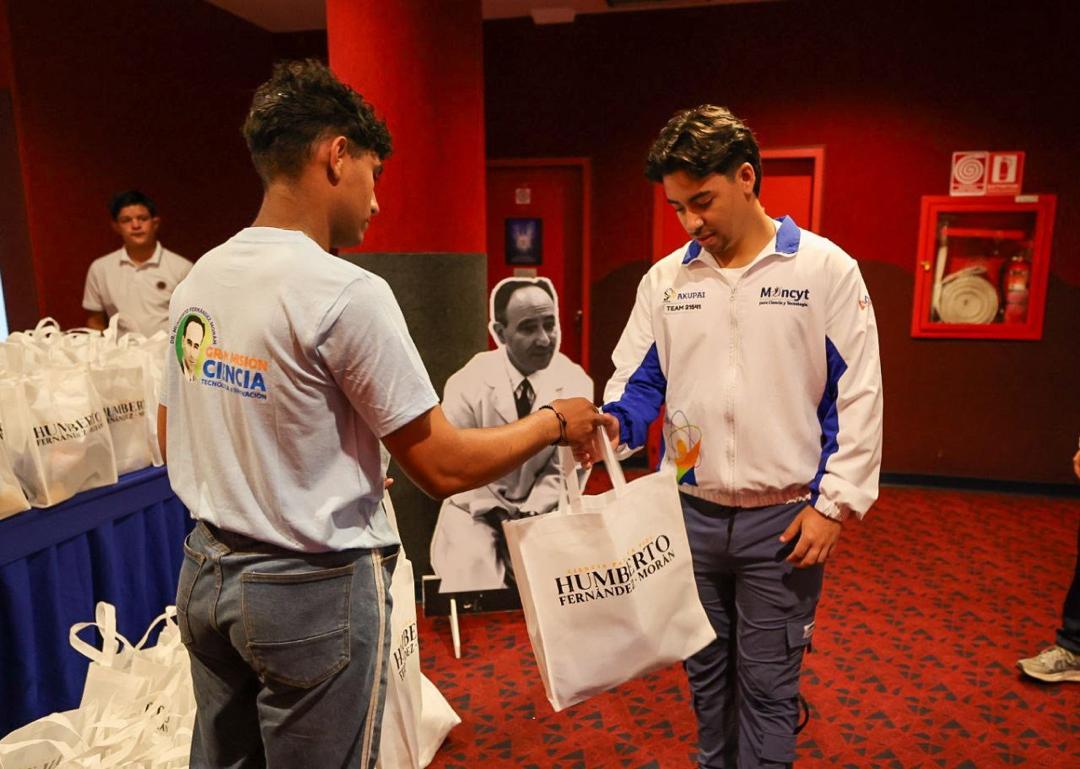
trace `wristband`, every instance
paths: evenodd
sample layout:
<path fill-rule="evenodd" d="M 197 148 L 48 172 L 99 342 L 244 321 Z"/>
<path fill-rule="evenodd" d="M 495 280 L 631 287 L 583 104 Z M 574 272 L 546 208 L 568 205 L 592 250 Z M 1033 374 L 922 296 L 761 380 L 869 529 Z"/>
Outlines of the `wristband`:
<path fill-rule="evenodd" d="M 561 445 L 568 445 L 566 434 L 567 424 L 565 417 L 551 404 L 542 405 L 539 410 L 548 409 L 557 417 L 559 424 L 560 437 L 550 445 L 556 446 Z"/>

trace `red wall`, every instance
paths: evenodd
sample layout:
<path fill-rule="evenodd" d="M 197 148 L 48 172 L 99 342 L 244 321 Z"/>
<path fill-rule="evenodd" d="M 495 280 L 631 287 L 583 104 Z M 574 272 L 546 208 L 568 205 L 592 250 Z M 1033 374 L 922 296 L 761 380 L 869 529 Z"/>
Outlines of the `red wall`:
<path fill-rule="evenodd" d="M 642 173 L 645 151 L 675 109 L 708 102 L 726 105 L 753 126 L 763 147 L 826 146 L 822 231 L 859 259 L 876 304 L 885 374 L 886 472 L 1067 482 L 1080 424 L 1078 330 L 1080 326 L 1080 235 L 1073 225 L 1080 210 L 1080 165 L 1070 97 L 1080 86 L 1068 34 L 1077 27 L 1063 3 L 1035 3 L 976 13 L 972 3 L 783 3 L 583 16 L 570 25 L 537 27 L 527 18 L 485 24 L 486 115 L 489 156 L 590 156 L 593 160 L 593 307 L 593 351 L 593 375 L 602 382 L 612 369 L 608 358 L 629 310 L 637 280 L 649 265 L 651 234 L 651 193 Z M 982 148 L 1026 150 L 1025 190 L 1059 194 L 1045 335 L 1040 343 L 916 341 L 909 334 L 920 195 L 946 193 L 951 151 Z"/>
<path fill-rule="evenodd" d="M 382 210 L 367 234 L 364 251 L 415 252 L 485 252 L 483 75 L 481 6 L 479 0 L 407 0 L 359 3 L 352 0 L 327 0 L 327 35 L 331 66 L 338 75 L 366 97 L 387 122 L 393 136 L 394 150 L 376 192 Z"/>
<path fill-rule="evenodd" d="M 7 90 L 10 86 L 10 36 L 7 19 L 7 10 L 5 0 L 0 0 L 0 90 Z"/>
<path fill-rule="evenodd" d="M 21 160 L 26 182 L 25 197 L 41 314 L 56 316 L 64 326 L 83 325 L 81 299 L 86 270 L 93 259 L 120 246 L 109 227 L 107 200 L 117 190 L 137 186 L 157 201 L 162 219 L 161 240 L 170 248 L 193 260 L 252 220 L 262 195 L 239 132 L 254 87 L 269 75 L 273 36 L 206 3 L 115 0 L 107 2 L 8 0 Z"/>

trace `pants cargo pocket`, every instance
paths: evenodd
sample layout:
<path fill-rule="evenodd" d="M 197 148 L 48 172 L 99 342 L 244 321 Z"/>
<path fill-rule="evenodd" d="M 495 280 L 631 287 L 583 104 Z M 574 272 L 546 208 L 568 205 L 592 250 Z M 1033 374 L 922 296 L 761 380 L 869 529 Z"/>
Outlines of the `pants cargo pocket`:
<path fill-rule="evenodd" d="M 793 652 L 798 649 L 804 648 L 809 646 L 813 636 L 815 625 L 814 617 L 810 617 L 797 619 L 789 621 L 787 625 L 787 640 L 789 650 Z"/>
<path fill-rule="evenodd" d="M 761 744 L 758 752 L 759 758 L 763 761 L 784 764 L 789 764 L 795 761 L 796 753 L 796 738 L 793 732 L 779 734 L 768 731 L 764 731 L 761 736 Z"/>
<path fill-rule="evenodd" d="M 241 576 L 241 596 L 244 625 L 248 641 L 247 646 L 256 670 L 263 679 L 298 688 L 310 688 L 326 680 L 344 668 L 350 662 L 350 598 L 354 564 L 342 567 L 286 573 L 268 573 L 248 572 Z"/>

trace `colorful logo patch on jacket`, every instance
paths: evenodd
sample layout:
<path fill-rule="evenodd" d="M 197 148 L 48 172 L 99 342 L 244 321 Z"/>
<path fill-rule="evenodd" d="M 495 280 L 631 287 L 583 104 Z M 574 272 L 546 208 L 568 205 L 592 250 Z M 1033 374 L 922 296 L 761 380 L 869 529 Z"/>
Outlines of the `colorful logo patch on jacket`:
<path fill-rule="evenodd" d="M 676 477 L 678 482 L 696 484 L 693 472 L 700 462 L 701 439 L 701 429 L 695 425 L 690 424 L 684 413 L 680 411 L 676 411 L 668 415 L 668 446 L 673 455 L 676 467 Z"/>

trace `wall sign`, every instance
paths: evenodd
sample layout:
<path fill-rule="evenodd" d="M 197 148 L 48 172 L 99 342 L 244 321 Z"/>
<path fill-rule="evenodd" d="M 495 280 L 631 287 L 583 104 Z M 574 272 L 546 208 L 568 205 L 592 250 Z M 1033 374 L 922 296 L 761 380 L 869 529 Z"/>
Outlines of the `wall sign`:
<path fill-rule="evenodd" d="M 1014 196 L 1020 194 L 1023 176 L 1024 152 L 1020 151 L 995 152 L 983 151 L 959 151 L 952 154 L 952 171 L 949 192 L 951 196 L 975 196 L 998 195 Z"/>
<path fill-rule="evenodd" d="M 542 265 L 542 220 L 538 218 L 506 218 L 505 223 L 505 245 L 506 263 L 513 265 Z"/>

